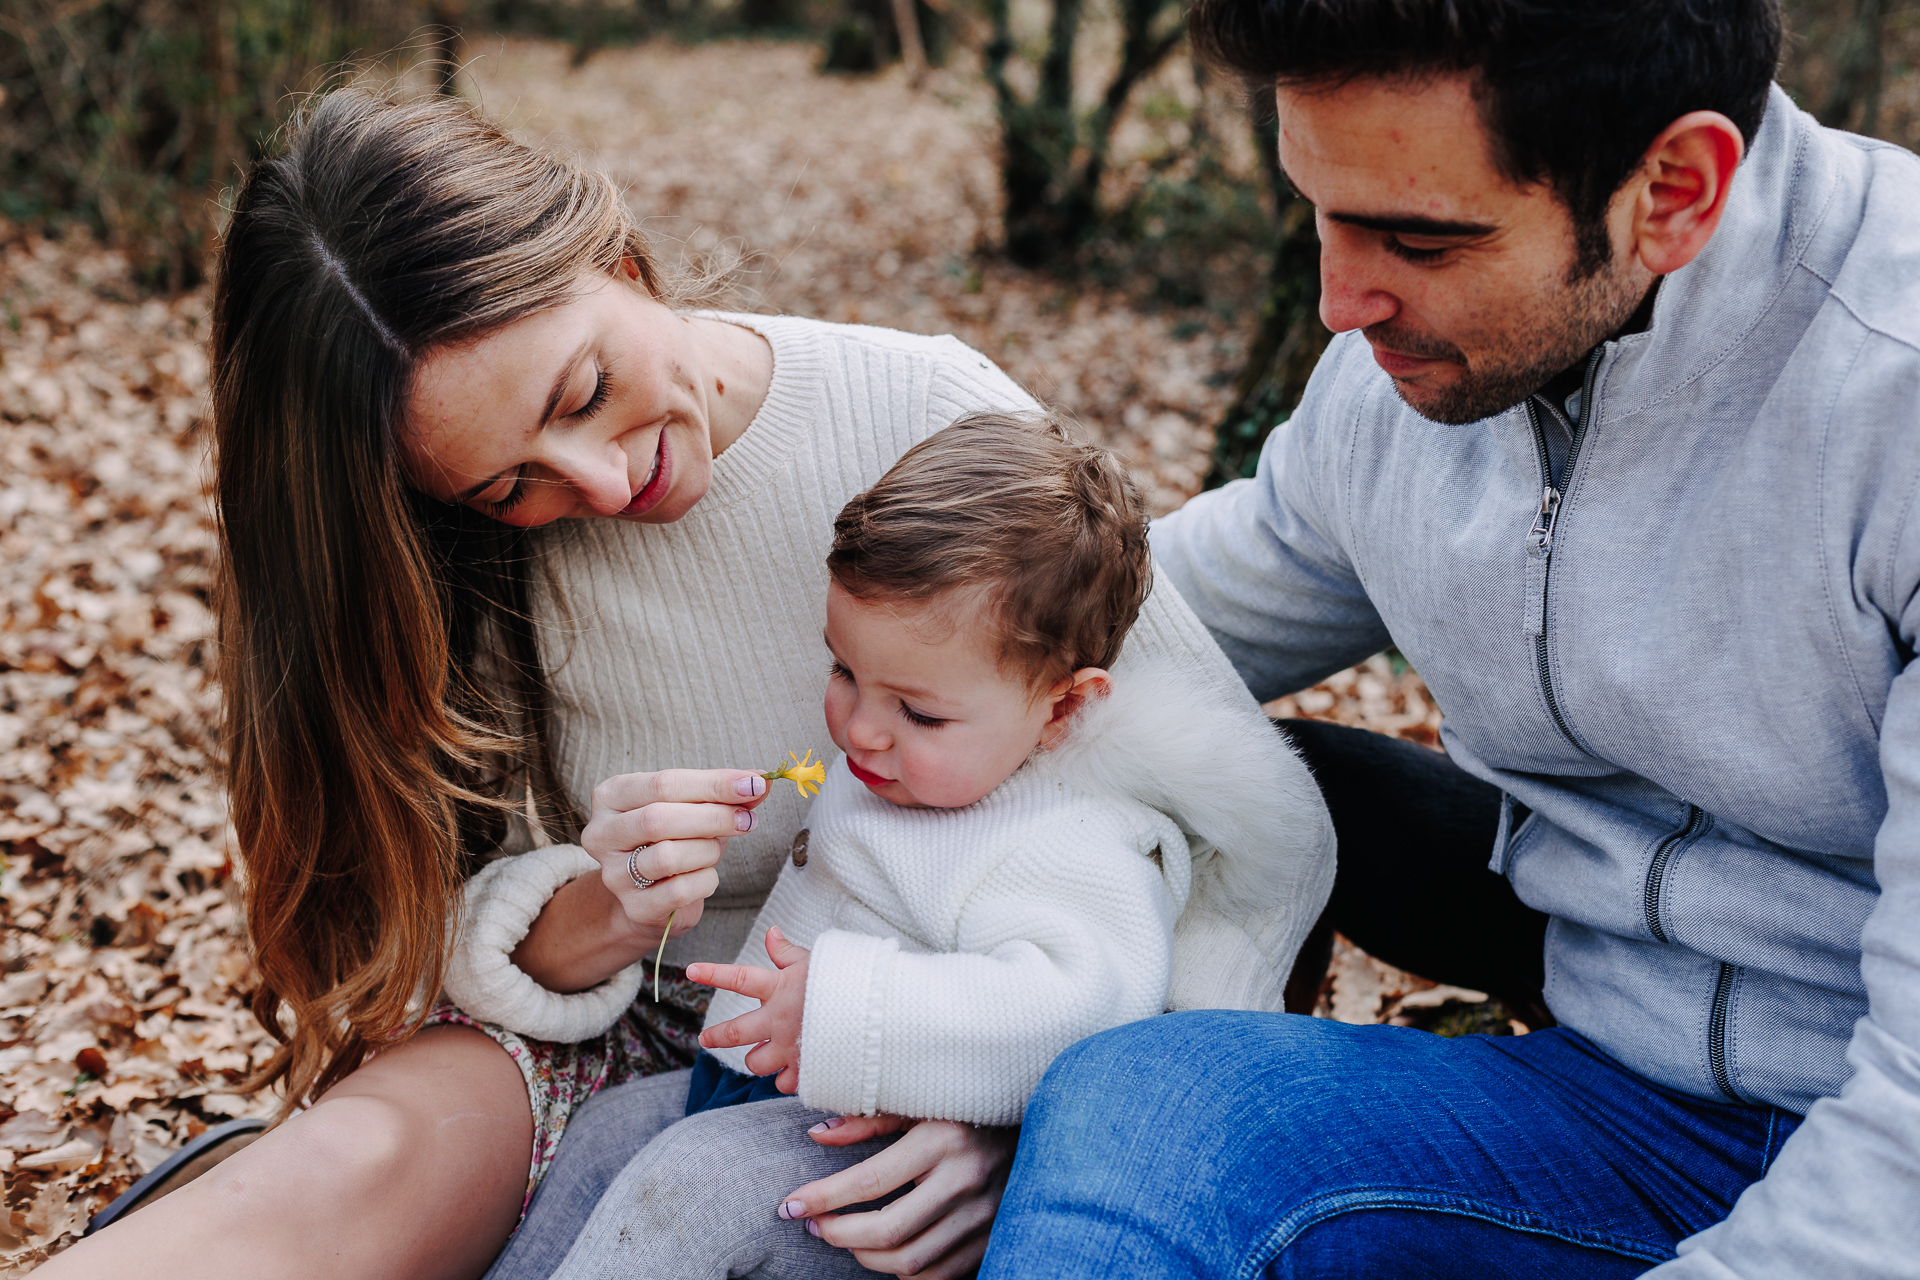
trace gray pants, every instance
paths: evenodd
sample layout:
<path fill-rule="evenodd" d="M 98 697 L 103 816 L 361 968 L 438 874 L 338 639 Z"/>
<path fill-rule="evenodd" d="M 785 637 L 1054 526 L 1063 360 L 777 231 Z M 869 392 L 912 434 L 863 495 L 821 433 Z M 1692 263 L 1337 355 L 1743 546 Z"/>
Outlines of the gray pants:
<path fill-rule="evenodd" d="M 489 1272 L 486 1280 L 614 1280 L 723 1280 L 737 1276 L 766 1280 L 849 1280 L 871 1276 L 847 1253 L 808 1235 L 803 1222 L 779 1220 L 776 1209 L 784 1194 L 881 1151 L 892 1138 L 841 1148 L 820 1147 L 804 1131 L 825 1116 L 791 1098 L 726 1107 L 682 1119 L 690 1072 L 683 1070 L 601 1091 L 574 1115 L 524 1222 Z"/>

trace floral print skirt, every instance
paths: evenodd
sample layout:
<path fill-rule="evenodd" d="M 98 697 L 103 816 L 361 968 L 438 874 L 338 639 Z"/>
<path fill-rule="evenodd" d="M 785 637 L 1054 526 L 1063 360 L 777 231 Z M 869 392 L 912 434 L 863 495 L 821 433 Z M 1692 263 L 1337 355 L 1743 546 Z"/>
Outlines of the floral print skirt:
<path fill-rule="evenodd" d="M 444 1000 L 429 1014 L 425 1025 L 461 1025 L 477 1029 L 500 1045 L 521 1069 L 531 1104 L 534 1128 L 530 1168 L 522 1213 L 553 1159 L 572 1113 L 601 1089 L 639 1078 L 691 1066 L 699 1049 L 698 1038 L 712 989 L 689 982 L 682 969 L 668 966 L 661 969 L 660 1002 L 654 1002 L 652 982 L 607 1033 L 575 1043 L 560 1043 L 524 1037 L 497 1025 L 476 1020 Z"/>

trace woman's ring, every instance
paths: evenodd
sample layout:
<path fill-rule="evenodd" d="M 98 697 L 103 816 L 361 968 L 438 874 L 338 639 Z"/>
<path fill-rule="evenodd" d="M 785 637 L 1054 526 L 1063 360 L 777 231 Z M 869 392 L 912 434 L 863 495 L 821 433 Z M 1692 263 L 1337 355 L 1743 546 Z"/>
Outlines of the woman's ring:
<path fill-rule="evenodd" d="M 642 850 L 651 846 L 652 841 L 638 846 L 630 852 L 627 862 L 627 868 L 630 877 L 637 889 L 645 890 L 660 882 L 656 879 L 651 879 L 641 876 L 636 863 L 637 854 Z"/>

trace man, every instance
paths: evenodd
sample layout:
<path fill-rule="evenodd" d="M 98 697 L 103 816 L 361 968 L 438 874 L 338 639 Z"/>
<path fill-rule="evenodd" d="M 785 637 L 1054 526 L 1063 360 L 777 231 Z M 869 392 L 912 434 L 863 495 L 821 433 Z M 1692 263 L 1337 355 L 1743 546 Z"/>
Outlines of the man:
<path fill-rule="evenodd" d="M 1307 685 L 1392 641 L 1415 664 L 1445 712 L 1448 762 L 1347 730 L 1301 731 L 1342 840 L 1331 922 L 1417 973 L 1543 998 L 1560 1026 L 1521 1037 L 1459 1039 L 1267 1014 L 1175 1014 L 1097 1036 L 1061 1057 L 1033 1101 L 983 1277 L 1042 1276 L 1884 1276 L 1920 1274 L 1920 680 L 1910 668 L 1920 625 L 1920 162 L 1904 151 L 1821 128 L 1770 85 L 1780 28 L 1770 0 L 1199 0 L 1192 26 L 1201 51 L 1276 93 L 1281 164 L 1318 214 L 1328 349 L 1295 416 L 1268 441 L 1257 478 L 1200 497 L 1153 529 L 1158 560 L 1263 700 Z"/>

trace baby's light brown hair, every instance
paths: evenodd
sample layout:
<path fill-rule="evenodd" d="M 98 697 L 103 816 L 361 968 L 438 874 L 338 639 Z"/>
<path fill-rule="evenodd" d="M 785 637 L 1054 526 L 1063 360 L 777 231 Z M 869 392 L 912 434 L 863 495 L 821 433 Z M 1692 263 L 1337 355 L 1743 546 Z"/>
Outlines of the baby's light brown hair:
<path fill-rule="evenodd" d="M 998 662 L 1039 688 L 1083 667 L 1111 668 L 1151 586 L 1144 507 L 1137 487 L 1109 452 L 1075 438 L 1059 418 L 1037 413 L 976 413 L 962 418 L 908 450 L 877 484 L 848 502 L 837 518 L 827 566 L 835 582 L 856 599 L 923 602 L 958 588 L 984 588 L 991 606 Z"/>

